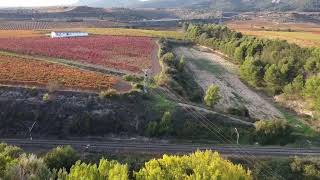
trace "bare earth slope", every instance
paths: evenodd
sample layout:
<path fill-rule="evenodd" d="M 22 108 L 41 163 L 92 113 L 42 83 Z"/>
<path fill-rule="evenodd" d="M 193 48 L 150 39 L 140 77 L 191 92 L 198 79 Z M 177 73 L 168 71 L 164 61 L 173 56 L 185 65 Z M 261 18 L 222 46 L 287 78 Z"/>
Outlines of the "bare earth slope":
<path fill-rule="evenodd" d="M 216 108 L 225 112 L 228 108 L 240 106 L 245 106 L 249 111 L 250 116 L 257 119 L 265 119 L 265 120 L 277 118 L 282 118 L 281 112 L 277 110 L 274 106 L 248 87 L 243 83 L 242 83 L 237 74 L 238 67 L 219 56 L 212 53 L 204 52 L 194 48 L 183 47 L 179 47 L 175 49 L 175 53 L 179 55 L 183 55 L 187 61 L 187 65 L 193 72 L 196 80 L 205 91 L 211 84 L 217 84 L 220 88 L 220 93 L 222 97 L 220 101 L 216 106 Z"/>

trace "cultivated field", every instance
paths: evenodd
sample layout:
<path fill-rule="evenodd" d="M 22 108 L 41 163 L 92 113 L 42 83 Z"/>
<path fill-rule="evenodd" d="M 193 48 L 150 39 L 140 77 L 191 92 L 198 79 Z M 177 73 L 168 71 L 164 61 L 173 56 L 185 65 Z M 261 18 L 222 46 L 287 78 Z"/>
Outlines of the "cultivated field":
<path fill-rule="evenodd" d="M 100 65 L 118 70 L 124 70 L 139 73 L 143 69 L 151 67 L 151 62 L 156 44 L 152 38 L 144 37 L 135 37 L 113 36 L 93 36 L 95 37 L 53 39 L 45 37 L 19 38 L 0 38 L 0 49 L 6 51 L 36 56 L 41 56 L 66 59 L 91 64 Z"/>
<path fill-rule="evenodd" d="M 28 30 L 0 30 L 0 38 L 10 38 L 27 37 L 35 37 L 44 36 L 44 34 L 40 32 L 36 31 Z"/>
<path fill-rule="evenodd" d="M 73 22 L 67 22 L 63 21 L 57 22 L 51 21 L 53 22 L 47 22 L 27 21 L 0 21 L 0 30 L 43 30 L 57 28 L 89 28 L 93 27 L 100 28 L 104 28 L 118 26 L 122 26 L 127 25 L 123 23 L 110 21 L 106 20 L 107 21 L 93 21 Z"/>
<path fill-rule="evenodd" d="M 261 119 L 266 120 L 270 119 L 281 118 L 282 114 L 270 103 L 260 96 L 260 95 L 253 91 L 243 83 L 242 83 L 237 74 L 238 67 L 215 54 L 205 52 L 192 48 L 183 47 L 175 48 L 175 53 L 181 56 L 182 54 L 187 60 L 187 64 L 194 74 L 196 80 L 205 92 L 212 83 L 220 87 L 220 94 L 222 98 L 219 102 L 215 107 L 223 111 L 226 111 L 230 108 L 237 108 L 243 106 L 245 106 L 249 111 L 250 116 L 257 119 Z"/>
<path fill-rule="evenodd" d="M 308 23 L 280 23 L 282 24 L 261 20 L 251 20 L 247 21 L 231 21 L 227 23 L 227 26 L 237 31 L 239 31 L 247 35 L 251 35 L 263 38 L 279 39 L 286 40 L 291 43 L 295 43 L 303 47 L 307 47 L 320 46 L 320 26 L 316 24 Z"/>
<path fill-rule="evenodd" d="M 184 33 L 176 31 L 172 31 L 154 30 L 137 29 L 117 28 L 77 28 L 75 29 L 71 29 L 74 31 L 83 31 L 91 33 L 89 34 L 102 35 L 122 36 L 129 36 L 148 37 L 160 37 L 176 39 L 184 39 Z M 67 29 L 57 29 L 60 31 L 64 31 Z"/>
<path fill-rule="evenodd" d="M 58 82 L 64 89 L 83 90 L 90 90 L 97 91 L 106 90 L 111 88 L 115 88 L 120 91 L 123 89 L 117 89 L 117 85 L 120 81 L 115 77 L 110 76 L 69 67 L 62 65 L 55 64 L 29 59 L 17 58 L 5 56 L 0 55 L 0 84 L 9 85 L 25 85 L 30 86 L 45 87 L 49 84 L 54 82 Z"/>

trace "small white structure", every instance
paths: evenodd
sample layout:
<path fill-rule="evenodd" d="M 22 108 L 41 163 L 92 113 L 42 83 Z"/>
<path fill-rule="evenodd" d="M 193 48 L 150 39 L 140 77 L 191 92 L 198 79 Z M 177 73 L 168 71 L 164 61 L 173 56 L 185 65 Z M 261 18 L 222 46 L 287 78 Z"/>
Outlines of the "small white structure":
<path fill-rule="evenodd" d="M 88 33 L 84 32 L 51 32 L 51 38 L 61 38 L 76 37 L 84 37 L 89 35 Z"/>

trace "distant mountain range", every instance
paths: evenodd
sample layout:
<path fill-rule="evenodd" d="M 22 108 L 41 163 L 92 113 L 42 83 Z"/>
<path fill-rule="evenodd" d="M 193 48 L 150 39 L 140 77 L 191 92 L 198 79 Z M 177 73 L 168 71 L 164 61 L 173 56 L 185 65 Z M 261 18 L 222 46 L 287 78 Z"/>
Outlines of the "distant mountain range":
<path fill-rule="evenodd" d="M 319 0 L 264 0 L 150 0 L 146 1 L 134 0 L 80 0 L 79 5 L 84 5 L 98 7 L 118 7 L 154 8 L 199 8 L 219 10 L 230 11 L 245 11 L 268 10 L 277 10 L 288 11 L 292 10 L 305 11 L 319 11 L 320 7 L 320 3 Z"/>

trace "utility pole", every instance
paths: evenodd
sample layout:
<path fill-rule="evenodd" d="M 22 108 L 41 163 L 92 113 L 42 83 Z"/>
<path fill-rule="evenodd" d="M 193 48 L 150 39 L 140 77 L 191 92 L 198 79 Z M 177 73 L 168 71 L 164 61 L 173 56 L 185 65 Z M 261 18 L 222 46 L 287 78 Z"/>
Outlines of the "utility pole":
<path fill-rule="evenodd" d="M 237 135 L 237 145 L 239 145 L 239 139 L 240 135 L 237 129 L 238 128 L 234 128 Z"/>
<path fill-rule="evenodd" d="M 148 87 L 149 77 L 148 73 L 149 69 L 145 69 L 143 70 L 144 74 L 144 88 L 143 89 L 144 93 L 147 93 L 148 91 Z"/>
<path fill-rule="evenodd" d="M 35 120 L 31 127 L 27 128 L 29 129 L 29 135 L 31 142 L 33 140 L 32 135 L 32 131 L 36 123 L 36 122 Z"/>

